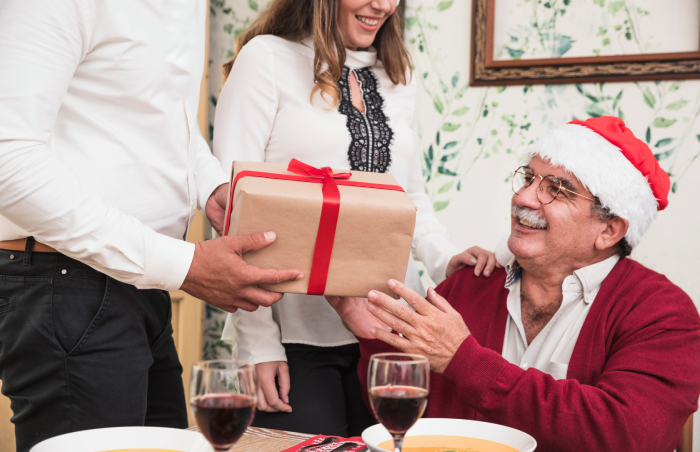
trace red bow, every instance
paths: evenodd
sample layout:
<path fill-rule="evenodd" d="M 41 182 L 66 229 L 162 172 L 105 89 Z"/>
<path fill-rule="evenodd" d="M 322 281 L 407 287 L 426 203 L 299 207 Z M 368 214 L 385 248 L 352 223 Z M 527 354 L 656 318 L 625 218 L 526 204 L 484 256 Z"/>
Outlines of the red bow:
<path fill-rule="evenodd" d="M 333 173 L 331 167 L 323 167 L 319 169 L 303 163 L 293 158 L 289 164 L 287 170 L 293 173 L 315 177 L 324 177 L 322 190 L 323 198 L 322 209 L 314 252 L 307 294 L 314 295 L 324 295 L 338 218 L 340 205 L 340 193 L 334 179 L 347 179 L 351 178 L 351 173 Z"/>

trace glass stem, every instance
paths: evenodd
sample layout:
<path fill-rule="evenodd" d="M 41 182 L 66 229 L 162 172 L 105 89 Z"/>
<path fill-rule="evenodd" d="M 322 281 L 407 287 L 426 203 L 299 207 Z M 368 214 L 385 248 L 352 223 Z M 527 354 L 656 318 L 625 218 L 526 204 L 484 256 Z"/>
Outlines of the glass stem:
<path fill-rule="evenodd" d="M 392 434 L 393 439 L 394 451 L 395 452 L 401 452 L 405 433 L 395 433 L 397 434 Z"/>

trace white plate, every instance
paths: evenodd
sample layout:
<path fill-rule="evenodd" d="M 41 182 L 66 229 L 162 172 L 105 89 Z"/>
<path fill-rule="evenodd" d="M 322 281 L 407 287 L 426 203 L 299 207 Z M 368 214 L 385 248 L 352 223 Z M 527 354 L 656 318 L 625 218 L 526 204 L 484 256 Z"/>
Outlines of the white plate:
<path fill-rule="evenodd" d="M 521 431 L 508 427 L 491 423 L 469 420 L 433 418 L 419 419 L 413 427 L 408 431 L 406 436 L 431 435 L 444 435 L 469 437 L 493 441 L 516 448 L 520 452 L 531 452 L 535 450 L 537 443 L 533 437 Z M 377 446 L 381 443 L 392 439 L 391 435 L 380 423 L 366 429 L 362 434 L 362 439 L 372 452 L 387 452 Z"/>
<path fill-rule="evenodd" d="M 167 449 L 185 452 L 214 452 L 213 448 L 200 433 L 178 429 L 154 427 L 115 427 L 82 431 L 62 435 L 43 441 L 32 448 L 29 452 L 99 452 L 117 449 L 133 449 L 137 448 L 154 449 Z"/>

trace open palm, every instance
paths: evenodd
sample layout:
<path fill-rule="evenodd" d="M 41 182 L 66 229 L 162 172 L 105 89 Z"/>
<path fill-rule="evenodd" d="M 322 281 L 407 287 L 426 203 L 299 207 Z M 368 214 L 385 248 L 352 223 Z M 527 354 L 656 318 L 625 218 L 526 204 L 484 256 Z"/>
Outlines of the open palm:
<path fill-rule="evenodd" d="M 387 331 L 392 331 L 390 328 L 367 310 L 368 298 L 326 296 L 326 299 L 336 311 L 352 333 L 361 338 L 374 339 L 374 336 L 370 333 L 371 328 L 378 328 Z"/>

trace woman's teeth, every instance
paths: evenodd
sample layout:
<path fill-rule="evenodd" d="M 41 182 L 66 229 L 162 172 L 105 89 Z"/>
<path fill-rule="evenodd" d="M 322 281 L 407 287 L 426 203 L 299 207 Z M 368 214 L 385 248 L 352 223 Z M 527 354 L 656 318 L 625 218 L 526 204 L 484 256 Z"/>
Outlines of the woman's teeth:
<path fill-rule="evenodd" d="M 361 16 L 356 16 L 357 19 L 364 24 L 368 26 L 374 26 L 378 24 L 379 23 L 379 19 L 372 19 Z"/>

